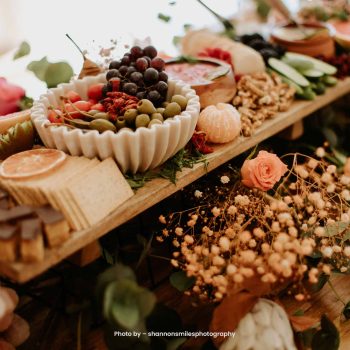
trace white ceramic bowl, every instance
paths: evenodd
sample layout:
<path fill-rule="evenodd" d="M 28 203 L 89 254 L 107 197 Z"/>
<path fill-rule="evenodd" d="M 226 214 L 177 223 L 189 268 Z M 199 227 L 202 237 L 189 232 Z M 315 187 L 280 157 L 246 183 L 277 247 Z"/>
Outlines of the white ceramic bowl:
<path fill-rule="evenodd" d="M 50 123 L 47 118 L 47 110 L 50 105 L 58 106 L 60 97 L 70 90 L 76 91 L 83 99 L 87 99 L 87 90 L 90 85 L 101 82 L 105 82 L 105 73 L 94 77 L 88 77 L 65 84 L 61 84 L 56 88 L 51 89 L 34 103 L 31 114 L 32 120 L 40 136 L 46 147 L 58 149 L 75 156 L 83 155 L 89 158 L 99 157 L 101 160 L 113 156 L 123 172 L 129 171 L 133 173 L 142 172 L 156 167 L 164 162 L 185 146 L 190 139 L 195 129 L 200 109 L 199 98 L 191 87 L 180 81 L 168 81 L 168 92 L 167 99 L 176 94 L 184 95 L 189 101 L 185 111 L 173 118 L 165 120 L 163 124 L 156 124 L 149 128 L 139 128 L 134 131 L 123 129 L 116 133 L 107 130 L 101 134 L 97 130 L 85 131 L 78 129 L 71 129 L 65 126 L 47 127 Z"/>

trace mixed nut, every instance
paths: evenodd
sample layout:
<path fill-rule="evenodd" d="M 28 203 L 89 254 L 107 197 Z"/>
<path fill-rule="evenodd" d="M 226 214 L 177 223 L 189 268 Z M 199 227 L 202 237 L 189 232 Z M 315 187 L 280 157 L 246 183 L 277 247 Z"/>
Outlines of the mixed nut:
<path fill-rule="evenodd" d="M 243 136 L 251 136 L 256 128 L 258 128 L 263 122 L 265 120 L 273 117 L 276 113 L 286 111 L 292 103 L 295 92 L 295 89 L 287 84 L 282 82 L 281 78 L 275 73 L 269 74 L 265 72 L 242 76 L 237 85 L 237 94 L 233 100 L 233 104 L 238 110 L 241 115 L 242 129 Z"/>

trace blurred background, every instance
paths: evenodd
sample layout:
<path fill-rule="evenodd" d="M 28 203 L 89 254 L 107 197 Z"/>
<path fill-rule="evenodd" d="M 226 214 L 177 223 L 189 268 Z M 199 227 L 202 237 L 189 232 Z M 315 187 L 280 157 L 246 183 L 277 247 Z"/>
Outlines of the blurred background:
<path fill-rule="evenodd" d="M 88 51 L 92 59 L 96 59 L 96 55 L 102 47 L 107 48 L 111 45 L 111 39 L 117 40 L 119 52 L 125 52 L 124 44 L 131 44 L 135 39 L 144 40 L 150 37 L 153 44 L 162 51 L 170 55 L 176 55 L 176 48 L 173 43 L 174 36 L 181 36 L 184 32 L 184 25 L 189 24 L 196 28 L 207 27 L 222 30 L 216 18 L 195 0 L 101 0 L 97 1 L 87 0 L 62 0 L 58 1 L 38 0 L 0 0 L 0 75 L 24 87 L 29 95 L 36 97 L 45 90 L 45 84 L 36 79 L 31 72 L 25 72 L 26 65 L 33 60 L 39 60 L 46 55 L 50 61 L 61 60 L 68 61 L 76 73 L 80 70 L 82 63 L 82 56 L 65 36 L 68 32 L 80 46 Z M 247 27 L 250 22 L 244 20 L 256 2 L 248 0 L 206 0 L 205 3 L 220 14 L 228 18 L 236 18 Z M 31 55 L 15 61 L 12 60 L 13 54 L 18 46 L 25 39 L 31 46 Z M 300 0 L 286 0 L 292 9 L 298 9 Z M 164 15 L 162 20 L 158 18 L 159 14 Z"/>

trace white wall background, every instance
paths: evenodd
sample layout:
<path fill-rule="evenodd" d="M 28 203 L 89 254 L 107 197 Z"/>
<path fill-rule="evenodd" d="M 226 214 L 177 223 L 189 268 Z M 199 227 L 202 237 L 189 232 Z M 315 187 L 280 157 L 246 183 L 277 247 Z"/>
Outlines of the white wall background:
<path fill-rule="evenodd" d="M 177 0 L 177 5 L 169 6 L 169 0 L 0 0 L 0 54 L 11 46 L 13 50 L 0 57 L 0 76 L 4 76 L 27 89 L 29 95 L 36 97 L 44 90 L 45 86 L 29 73 L 25 73 L 25 66 L 32 60 L 37 60 L 46 55 L 51 60 L 66 60 L 72 65 L 75 72 L 79 72 L 82 62 L 80 54 L 66 38 L 64 33 L 68 33 L 84 48 L 90 48 L 93 40 L 95 47 L 99 45 L 108 46 L 109 39 L 120 39 L 125 43 L 131 43 L 136 38 L 143 39 L 150 36 L 154 45 L 167 53 L 176 54 L 172 41 L 173 36 L 183 34 L 183 24 L 190 23 L 197 27 L 218 25 L 216 19 L 195 0 Z M 219 13 L 227 17 L 241 13 L 242 9 L 251 0 L 205 0 L 206 3 Z M 26 40 L 30 43 L 32 50 L 30 56 L 13 62 L 12 57 L 15 48 L 22 40 Z M 170 15 L 172 19 L 169 23 L 165 23 L 156 18 L 159 12 Z M 288 0 L 293 4 L 297 0 Z"/>

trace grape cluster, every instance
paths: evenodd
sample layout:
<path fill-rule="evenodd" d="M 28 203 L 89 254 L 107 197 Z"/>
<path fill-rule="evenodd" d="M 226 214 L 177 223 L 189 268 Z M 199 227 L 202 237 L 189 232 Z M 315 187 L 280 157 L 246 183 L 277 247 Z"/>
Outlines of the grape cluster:
<path fill-rule="evenodd" d="M 273 44 L 265 40 L 260 34 L 256 33 L 252 34 L 246 34 L 241 36 L 240 41 L 244 44 L 252 48 L 260 53 L 266 64 L 268 60 L 270 57 L 279 58 L 283 56 L 286 50 L 284 48 L 277 44 Z"/>
<path fill-rule="evenodd" d="M 157 50 L 152 46 L 148 46 L 143 49 L 138 46 L 134 46 L 119 60 L 115 60 L 110 63 L 108 71 L 106 75 L 107 83 L 104 88 L 104 94 L 113 91 L 120 91 L 130 95 L 135 96 L 139 99 L 149 99 L 156 106 L 160 106 L 165 100 L 168 88 L 168 77 L 164 70 L 165 64 L 164 60 L 157 56 Z"/>

